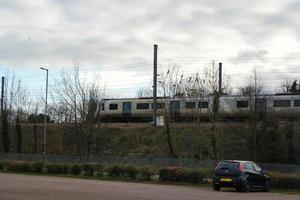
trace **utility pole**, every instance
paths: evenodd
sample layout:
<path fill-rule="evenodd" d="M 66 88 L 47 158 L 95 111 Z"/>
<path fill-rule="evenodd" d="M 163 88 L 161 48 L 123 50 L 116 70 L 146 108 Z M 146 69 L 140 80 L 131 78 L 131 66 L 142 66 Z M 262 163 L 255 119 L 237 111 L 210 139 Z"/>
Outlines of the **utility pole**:
<path fill-rule="evenodd" d="M 46 156 L 46 143 L 47 127 L 47 104 L 48 88 L 48 69 L 41 67 L 40 68 L 40 69 L 46 71 L 46 96 L 45 103 L 44 118 L 44 135 L 43 146 L 44 148 L 43 147 L 44 160 L 45 162 Z"/>
<path fill-rule="evenodd" d="M 158 45 L 156 44 L 154 44 L 154 52 L 153 69 L 153 126 L 156 126 L 157 125 L 156 121 L 157 109 L 156 103 L 157 97 L 157 51 Z"/>
<path fill-rule="evenodd" d="M 2 76 L 2 80 L 1 93 L 1 118 L 2 120 L 3 110 L 4 96 L 4 82 L 5 78 L 3 77 Z"/>
<path fill-rule="evenodd" d="M 221 96 L 222 92 L 222 64 L 220 61 L 219 66 L 219 93 Z"/>

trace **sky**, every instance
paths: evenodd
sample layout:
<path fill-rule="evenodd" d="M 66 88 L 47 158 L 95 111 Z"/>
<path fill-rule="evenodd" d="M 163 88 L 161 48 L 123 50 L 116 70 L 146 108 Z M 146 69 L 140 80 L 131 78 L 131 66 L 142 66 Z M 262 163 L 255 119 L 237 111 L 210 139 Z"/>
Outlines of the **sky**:
<path fill-rule="evenodd" d="M 38 68 L 42 66 L 49 69 L 50 87 L 59 79 L 61 69 L 71 70 L 74 59 L 80 63 L 82 75 L 88 78 L 100 74 L 101 83 L 107 91 L 107 96 L 114 97 L 134 97 L 138 89 L 151 87 L 153 54 L 153 44 L 158 44 L 158 72 L 164 71 L 169 64 L 179 64 L 184 74 L 201 70 L 214 60 L 223 63 L 225 73 L 231 76 L 231 84 L 236 88 L 243 84 L 250 72 L 255 68 L 270 92 L 277 91 L 284 79 L 300 80 L 300 25 L 298 21 L 300 17 L 300 0 L 254 0 L 250 1 L 234 0 L 219 1 L 211 0 L 113 0 L 106 1 L 102 0 L 21 0 L 0 0 L 0 75 L 9 77 L 12 71 L 28 86 L 32 95 L 40 95 L 45 85 L 45 72 Z"/>

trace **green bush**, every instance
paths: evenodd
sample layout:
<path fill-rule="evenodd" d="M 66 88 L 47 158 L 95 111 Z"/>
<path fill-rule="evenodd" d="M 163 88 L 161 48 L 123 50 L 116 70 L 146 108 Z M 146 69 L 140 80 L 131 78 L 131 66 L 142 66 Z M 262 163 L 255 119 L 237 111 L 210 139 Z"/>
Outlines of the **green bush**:
<path fill-rule="evenodd" d="M 151 178 L 154 174 L 155 176 L 155 171 L 156 171 L 153 167 L 147 166 L 145 167 L 141 167 L 138 169 L 139 173 L 139 179 L 142 180 L 151 180 Z"/>
<path fill-rule="evenodd" d="M 7 161 L 5 164 L 7 171 L 12 172 L 32 172 L 32 163 L 28 162 L 14 161 Z"/>
<path fill-rule="evenodd" d="M 51 163 L 47 163 L 45 166 L 47 169 L 47 173 L 52 174 L 69 174 L 69 169 L 68 165 L 64 164 Z"/>
<path fill-rule="evenodd" d="M 95 163 L 87 163 L 82 165 L 83 171 L 85 176 L 94 176 L 94 174 L 96 171 L 99 176 L 99 174 L 103 174 L 102 173 L 103 166 L 99 164 Z"/>
<path fill-rule="evenodd" d="M 211 175 L 210 172 L 210 170 L 206 169 L 198 169 L 200 170 L 184 168 L 176 167 L 170 167 L 166 168 L 163 168 L 159 170 L 159 180 L 162 181 L 166 181 L 173 182 L 171 181 L 184 182 L 195 183 L 199 183 L 203 182 L 203 178 L 212 176 Z"/>
<path fill-rule="evenodd" d="M 37 173 L 43 173 L 44 164 L 41 162 L 33 162 L 32 165 L 32 172 Z"/>
<path fill-rule="evenodd" d="M 136 167 L 125 165 L 112 165 L 114 166 L 109 166 L 106 170 L 111 177 L 116 178 L 125 178 L 136 179 L 138 174 L 138 169 Z"/>
<path fill-rule="evenodd" d="M 3 171 L 5 167 L 4 163 L 2 162 L 0 162 L 0 171 Z"/>
<path fill-rule="evenodd" d="M 70 165 L 70 174 L 75 175 L 80 175 L 82 170 L 82 165 L 78 164 L 74 164 Z"/>
<path fill-rule="evenodd" d="M 274 172 L 269 172 L 271 173 L 268 173 L 270 177 L 271 181 L 272 188 L 289 189 L 299 189 L 300 187 L 300 174 L 286 174 Z"/>
<path fill-rule="evenodd" d="M 168 168 L 163 168 L 159 170 L 159 180 L 162 181 L 176 181 L 177 179 L 176 175 L 179 170 L 183 170 L 182 169 L 181 167 L 166 167 Z"/>
<path fill-rule="evenodd" d="M 178 170 L 176 174 L 176 181 L 183 182 L 197 183 L 201 183 L 204 177 L 203 173 L 199 170 L 185 169 L 181 169 L 183 170 Z"/>

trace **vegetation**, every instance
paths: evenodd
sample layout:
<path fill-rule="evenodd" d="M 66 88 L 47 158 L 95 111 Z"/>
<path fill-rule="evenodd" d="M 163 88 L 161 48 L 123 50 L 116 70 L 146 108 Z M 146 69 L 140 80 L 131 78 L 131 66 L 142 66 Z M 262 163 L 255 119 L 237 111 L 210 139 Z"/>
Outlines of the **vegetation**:
<path fill-rule="evenodd" d="M 212 175 L 212 169 L 206 168 L 196 170 L 192 169 L 176 167 L 171 167 L 158 169 L 158 168 L 148 166 L 144 167 L 140 166 L 120 165 L 103 166 L 96 163 L 75 164 L 57 163 L 46 163 L 46 164 L 35 162 L 6 161 L 0 163 L 0 171 L 19 173 L 27 173 L 67 175 L 86 176 L 98 178 L 109 178 L 125 180 L 151 181 L 170 182 L 193 183 L 193 184 L 208 183 Z M 272 182 L 272 188 L 283 189 L 295 189 L 299 190 L 300 186 L 300 174 L 286 174 L 270 172 L 269 174 Z M 153 178 L 156 174 L 160 177 L 157 179 Z"/>

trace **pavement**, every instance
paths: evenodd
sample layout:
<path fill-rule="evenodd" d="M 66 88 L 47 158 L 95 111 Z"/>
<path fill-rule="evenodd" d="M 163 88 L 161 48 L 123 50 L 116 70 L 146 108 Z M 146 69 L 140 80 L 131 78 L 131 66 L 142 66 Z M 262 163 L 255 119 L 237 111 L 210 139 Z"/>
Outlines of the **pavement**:
<path fill-rule="evenodd" d="M 217 199 L 227 200 L 300 200 L 300 195 L 294 195 L 290 194 L 258 192 L 242 193 L 229 190 L 217 192 L 209 188 L 166 185 L 119 182 L 93 180 L 69 178 L 58 177 L 38 176 L 7 174 L 0 174 L 0 200 L 93 200 L 97 199 L 104 200 L 135 200 L 139 199 L 172 200 L 219 200 Z"/>

